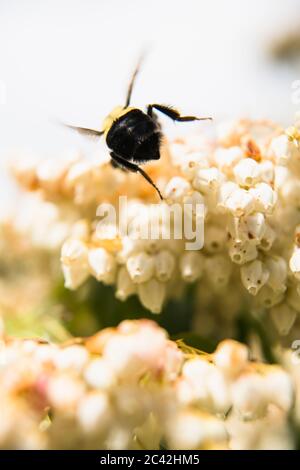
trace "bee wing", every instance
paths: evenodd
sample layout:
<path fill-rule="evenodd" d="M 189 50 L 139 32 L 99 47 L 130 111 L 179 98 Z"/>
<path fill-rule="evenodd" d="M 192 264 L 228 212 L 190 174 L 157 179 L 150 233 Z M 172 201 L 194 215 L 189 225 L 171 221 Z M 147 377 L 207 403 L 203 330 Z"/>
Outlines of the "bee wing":
<path fill-rule="evenodd" d="M 103 135 L 104 133 L 104 131 L 99 131 L 92 129 L 85 128 L 81 127 L 64 124 L 67 127 L 71 129 L 76 131 L 82 135 L 90 137 L 99 137 Z"/>
<path fill-rule="evenodd" d="M 129 106 L 131 99 L 131 97 L 136 78 L 140 70 L 142 63 L 144 60 L 147 54 L 147 50 L 144 50 L 140 56 L 134 71 L 131 77 L 128 87 L 125 105 L 125 108 Z"/>

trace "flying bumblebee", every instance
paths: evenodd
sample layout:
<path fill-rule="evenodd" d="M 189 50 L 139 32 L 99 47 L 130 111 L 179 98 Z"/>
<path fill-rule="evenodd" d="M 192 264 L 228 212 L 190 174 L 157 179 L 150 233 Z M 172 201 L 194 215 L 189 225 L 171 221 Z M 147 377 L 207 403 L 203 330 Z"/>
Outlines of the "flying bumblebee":
<path fill-rule="evenodd" d="M 146 113 L 139 109 L 130 106 L 131 97 L 135 81 L 140 68 L 141 59 L 132 76 L 128 89 L 125 105 L 115 107 L 109 115 L 104 119 L 101 131 L 74 126 L 68 126 L 84 135 L 93 136 L 100 136 L 104 135 L 106 143 L 110 150 L 111 163 L 113 167 L 119 168 L 125 171 L 136 172 L 140 173 L 156 190 L 161 200 L 163 199 L 161 192 L 149 176 L 139 165 L 152 160 L 160 160 L 160 147 L 162 139 L 161 127 L 153 110 L 159 111 L 167 116 L 174 121 L 185 122 L 191 121 L 213 119 L 209 117 L 201 118 L 193 116 L 181 116 L 177 110 L 169 106 L 158 104 L 149 104 L 146 109 Z"/>

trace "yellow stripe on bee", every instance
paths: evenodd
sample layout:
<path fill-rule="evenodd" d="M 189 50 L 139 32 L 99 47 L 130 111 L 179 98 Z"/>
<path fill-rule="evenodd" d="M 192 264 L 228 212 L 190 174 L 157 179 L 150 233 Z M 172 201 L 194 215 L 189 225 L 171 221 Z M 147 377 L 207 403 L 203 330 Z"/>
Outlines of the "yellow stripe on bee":
<path fill-rule="evenodd" d="M 103 123 L 102 128 L 104 132 L 104 136 L 106 137 L 113 123 L 122 116 L 126 114 L 130 111 L 134 109 L 133 107 L 127 107 L 125 108 L 121 106 L 116 106 L 112 111 L 104 120 Z"/>

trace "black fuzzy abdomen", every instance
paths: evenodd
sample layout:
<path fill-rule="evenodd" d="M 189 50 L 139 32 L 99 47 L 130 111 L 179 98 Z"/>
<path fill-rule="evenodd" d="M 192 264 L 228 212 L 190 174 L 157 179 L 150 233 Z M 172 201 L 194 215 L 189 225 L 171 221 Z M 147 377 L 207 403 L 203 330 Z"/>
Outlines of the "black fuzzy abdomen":
<path fill-rule="evenodd" d="M 128 160 L 139 162 L 143 162 L 160 158 L 159 149 L 160 145 L 161 135 L 158 125 L 150 116 L 137 109 L 132 109 L 114 122 L 107 135 L 106 140 L 108 147 L 118 155 Z"/>

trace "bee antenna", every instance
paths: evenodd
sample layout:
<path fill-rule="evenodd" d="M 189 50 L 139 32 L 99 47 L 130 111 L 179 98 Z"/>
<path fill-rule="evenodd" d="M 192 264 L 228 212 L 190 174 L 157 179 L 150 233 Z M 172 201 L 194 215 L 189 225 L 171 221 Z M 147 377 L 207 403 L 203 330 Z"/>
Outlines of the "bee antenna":
<path fill-rule="evenodd" d="M 126 100 L 124 108 L 126 108 L 129 106 L 131 99 L 131 97 L 136 78 L 140 70 L 141 65 L 145 57 L 146 53 L 147 52 L 143 52 L 140 56 L 138 62 L 134 71 L 131 78 L 128 88 Z"/>

